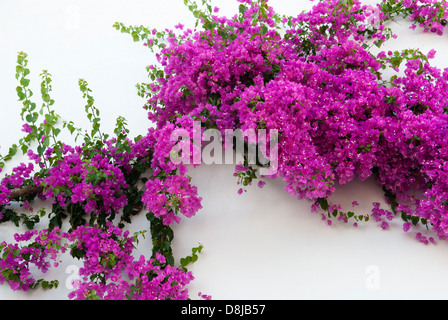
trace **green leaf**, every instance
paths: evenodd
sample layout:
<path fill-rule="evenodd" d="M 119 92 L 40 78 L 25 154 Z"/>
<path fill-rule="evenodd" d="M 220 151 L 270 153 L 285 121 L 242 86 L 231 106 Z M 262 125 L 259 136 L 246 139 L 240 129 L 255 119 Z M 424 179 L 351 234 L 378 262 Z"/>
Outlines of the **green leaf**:
<path fill-rule="evenodd" d="M 26 95 L 21 91 L 17 93 L 18 97 L 19 97 L 19 101 L 21 101 L 25 99 L 26 97 Z"/>
<path fill-rule="evenodd" d="M 29 85 L 30 81 L 30 80 L 25 78 L 21 78 L 20 83 L 23 87 L 27 87 Z"/>
<path fill-rule="evenodd" d="M 28 123 L 33 123 L 38 119 L 32 114 L 27 114 L 25 118 Z"/>
<path fill-rule="evenodd" d="M 381 47 L 384 41 L 385 40 L 377 40 L 379 41 L 375 41 L 375 47 L 376 45 L 379 49 Z"/>
<path fill-rule="evenodd" d="M 12 157 L 17 153 L 17 148 L 19 147 L 15 144 L 13 144 L 9 149 L 8 155 Z"/>
<path fill-rule="evenodd" d="M 328 201 L 326 199 L 322 198 L 318 198 L 317 201 L 320 205 L 323 210 L 326 211 L 328 210 L 329 206 Z"/>
<path fill-rule="evenodd" d="M 417 225 L 420 219 L 418 216 L 411 216 L 411 221 L 414 226 Z"/>
<path fill-rule="evenodd" d="M 240 14 L 244 14 L 248 9 L 244 4 L 240 4 L 239 7 L 239 12 Z"/>
<path fill-rule="evenodd" d="M 43 93 L 45 94 L 42 94 L 42 100 L 47 103 L 50 102 L 50 95 L 47 94 L 47 93 Z"/>
<path fill-rule="evenodd" d="M 25 144 L 24 143 L 21 147 L 21 149 L 23 154 L 26 154 L 29 148 L 29 146 Z"/>
<path fill-rule="evenodd" d="M 2 258 L 3 260 L 7 259 L 7 258 L 9 254 L 9 248 L 7 248 L 3 253 Z"/>
<path fill-rule="evenodd" d="M 261 35 L 265 35 L 268 31 L 268 27 L 264 25 L 262 27 L 261 25 L 260 31 Z"/>
<path fill-rule="evenodd" d="M 23 67 L 21 65 L 17 65 L 16 68 L 16 76 L 15 76 L 17 80 L 19 80 L 17 79 L 21 76 L 20 75 L 23 71 Z"/>

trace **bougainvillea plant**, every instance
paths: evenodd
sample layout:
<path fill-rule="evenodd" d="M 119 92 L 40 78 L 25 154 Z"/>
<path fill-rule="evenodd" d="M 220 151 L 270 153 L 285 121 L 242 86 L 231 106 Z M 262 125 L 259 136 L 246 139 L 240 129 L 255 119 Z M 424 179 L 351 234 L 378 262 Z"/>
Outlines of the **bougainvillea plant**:
<path fill-rule="evenodd" d="M 171 225 L 195 215 L 201 208 L 201 198 L 188 175 L 188 164 L 201 165 L 194 158 L 201 150 L 195 142 L 208 141 L 205 132 L 212 129 L 223 133 L 230 129 L 257 133 L 275 131 L 279 137 L 264 139 L 264 145 L 246 136 L 243 145 L 264 149 L 268 162 L 257 156 L 254 162 L 244 148 L 241 163 L 236 164 L 235 173 L 242 190 L 256 180 L 261 188 L 268 178 L 282 179 L 287 183 L 286 192 L 311 202 L 311 210 L 322 214 L 323 220 L 358 223 L 373 219 L 383 228 L 388 228 L 388 220 L 402 218 L 404 232 L 421 223 L 433 232 L 434 238 L 417 233 L 417 238 L 425 243 L 448 238 L 448 69 L 440 70 L 429 63 L 436 53 L 407 48 L 395 52 L 382 50 L 385 42 L 396 37 L 389 23 L 397 19 L 410 20 L 413 27 L 442 35 L 447 22 L 447 2 L 430 0 L 384 0 L 375 5 L 367 5 L 355 0 L 316 1 L 311 10 L 292 16 L 278 15 L 266 0 L 239 0 L 239 12 L 232 17 L 219 16 L 219 10 L 206 1 L 183 0 L 196 19 L 194 30 L 179 24 L 172 29 L 158 30 L 142 26 L 130 26 L 117 22 L 115 28 L 147 46 L 157 58 L 158 64 L 147 67 L 150 82 L 137 84 L 138 94 L 144 99 L 149 121 L 147 135 L 130 138 L 125 119 L 118 117 L 113 135 L 102 132 L 100 114 L 87 82 L 81 79 L 78 85 L 86 103 L 85 112 L 91 124 L 90 130 L 83 130 L 70 121 L 63 121 L 53 110 L 51 73 L 41 72 L 41 106 L 36 105 L 30 85 L 27 53 L 19 52 L 16 66 L 17 96 L 22 104 L 23 136 L 1 159 L 1 168 L 20 151 L 28 160 L 4 174 L 0 184 L 0 221 L 26 227 L 29 231 L 15 234 L 13 243 L 0 242 L 0 281 L 15 290 L 57 287 L 58 281 L 38 277 L 33 272 L 57 268 L 64 255 L 70 255 L 84 263 L 69 299 L 189 299 L 188 285 L 194 278 L 186 266 L 197 259 L 202 246 L 192 248 L 192 255 L 176 261 L 171 248 L 174 235 Z M 374 203 L 370 214 L 358 215 L 329 201 L 337 186 L 374 177 L 382 188 L 390 207 Z M 135 244 L 148 231 L 154 246 L 148 256 L 135 256 Z M 132 235 L 126 229 L 136 214 L 146 214 L 148 228 Z M 67 130 L 78 142 L 71 146 L 58 138 L 62 130 Z M 173 150 L 189 151 L 182 161 L 174 161 Z M 266 145 L 275 146 L 276 156 L 266 154 Z M 183 133 L 182 139 L 172 139 L 179 130 Z M 49 226 L 41 229 L 44 216 Z M 201 298 L 211 298 L 199 292 Z M 261 171 L 267 167 L 275 171 Z"/>

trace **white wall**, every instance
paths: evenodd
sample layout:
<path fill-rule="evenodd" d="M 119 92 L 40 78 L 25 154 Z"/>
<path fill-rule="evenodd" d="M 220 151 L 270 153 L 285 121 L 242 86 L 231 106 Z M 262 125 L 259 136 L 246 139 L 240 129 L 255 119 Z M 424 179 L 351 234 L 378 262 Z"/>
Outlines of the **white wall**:
<path fill-rule="evenodd" d="M 263 189 L 254 186 L 241 196 L 236 193 L 237 187 L 232 165 L 210 166 L 205 165 L 190 171 L 203 199 L 203 209 L 192 219 L 184 219 L 175 228 L 174 253 L 177 258 L 187 255 L 192 247 L 202 242 L 204 249 L 198 260 L 191 268 L 196 278 L 189 288 L 193 299 L 199 290 L 220 299 L 446 299 L 448 282 L 448 243 L 438 242 L 434 245 L 425 246 L 414 239 L 414 235 L 402 232 L 400 220 L 391 224 L 391 229 L 384 231 L 373 222 L 354 227 L 336 223 L 329 227 L 317 215 L 310 212 L 310 202 L 295 200 L 283 190 L 284 184 L 280 180 L 269 181 Z M 87 80 L 102 114 L 102 124 L 106 131 L 111 131 L 118 115 L 124 115 L 128 120 L 132 136 L 145 132 L 150 124 L 142 107 L 143 102 L 136 94 L 135 84 L 146 80 L 145 66 L 156 61 L 149 51 L 139 43 L 134 43 L 129 35 L 123 35 L 111 27 L 116 20 L 130 25 L 139 24 L 157 27 L 172 27 L 179 22 L 192 25 L 192 19 L 182 0 L 157 1 L 153 0 L 2 0 L 0 4 L 0 144 L 2 153 L 21 136 L 20 103 L 16 101 L 15 63 L 18 50 L 29 53 L 31 85 L 39 102 L 39 73 L 46 68 L 53 76 L 53 97 L 56 101 L 55 108 L 64 119 L 73 120 L 81 126 L 86 125 L 83 110 L 84 105 L 77 84 L 79 77 Z M 67 259 L 57 270 L 48 273 L 48 279 L 58 278 L 61 285 L 57 291 L 13 292 L 6 286 L 0 287 L 0 299 L 66 299 L 69 291 L 65 284 L 73 275 L 73 267 L 80 266 L 80 262 Z M 425 52 L 434 47 L 439 50 L 435 63 L 444 66 L 444 57 L 448 51 L 446 38 L 408 30 L 405 24 L 396 24 L 400 37 L 390 47 L 418 47 Z M 369 212 L 373 201 L 383 202 L 381 189 L 372 181 L 344 186 L 334 196 L 335 201 L 350 206 L 351 201 L 356 200 L 361 204 L 357 212 Z M 293 14 L 310 7 L 309 1 L 271 0 L 271 4 L 281 13 Z M 237 5 L 234 0 L 213 1 L 225 14 L 236 12 Z M 12 225 L 0 224 L 0 241 L 9 240 L 17 230 Z M 131 226 L 137 230 L 149 228 L 143 215 Z M 149 252 L 149 237 L 138 247 L 141 253 Z"/>

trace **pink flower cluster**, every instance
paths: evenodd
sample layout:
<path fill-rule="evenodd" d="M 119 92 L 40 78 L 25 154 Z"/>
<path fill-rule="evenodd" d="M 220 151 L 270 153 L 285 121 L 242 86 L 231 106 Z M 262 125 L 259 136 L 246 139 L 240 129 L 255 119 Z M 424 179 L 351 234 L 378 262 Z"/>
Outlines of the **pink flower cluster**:
<path fill-rule="evenodd" d="M 414 30 L 417 26 L 421 28 L 426 32 L 431 32 L 436 33 L 441 36 L 447 23 L 448 15 L 448 3 L 445 1 L 421 0 L 403 0 L 402 3 L 405 8 L 411 11 L 409 19 L 414 22 L 413 28 Z"/>
<path fill-rule="evenodd" d="M 178 223 L 181 220 L 177 213 L 182 213 L 184 216 L 189 218 L 196 214 L 197 211 L 202 208 L 201 203 L 201 197 L 198 197 L 196 186 L 191 185 L 188 177 L 180 175 L 168 175 L 165 180 L 161 180 L 158 178 L 152 180 L 148 180 L 146 184 L 147 188 L 142 198 L 142 202 L 146 203 L 146 208 L 157 217 L 162 217 L 165 225 L 171 224 L 174 222 Z"/>
<path fill-rule="evenodd" d="M 62 238 L 60 230 L 56 227 L 50 233 L 47 229 L 40 231 L 32 230 L 28 231 L 23 234 L 15 234 L 13 239 L 17 242 L 9 245 L 5 242 L 0 243 L 0 253 L 2 253 L 0 260 L 0 284 L 6 282 L 10 286 L 12 290 L 19 290 L 26 291 L 31 287 L 37 283 L 35 276 L 31 273 L 30 268 L 32 265 L 42 272 L 40 273 L 45 273 L 50 269 L 51 265 L 50 261 L 54 261 L 55 267 L 59 262 L 59 254 L 65 252 L 65 248 L 62 244 Z M 18 245 L 25 242 L 29 243 L 25 245 Z"/>
<path fill-rule="evenodd" d="M 165 265 L 165 258 L 157 253 L 155 259 L 146 259 L 142 254 L 138 260 L 133 258 L 134 239 L 128 235 L 130 233 L 108 223 L 106 230 L 96 227 L 79 227 L 68 235 L 68 239 L 73 241 L 72 248 L 83 252 L 83 266 L 80 270 L 81 280 L 75 280 L 74 286 L 75 290 L 69 294 L 69 298 L 82 300 L 87 299 L 122 300 L 126 299 L 141 300 L 183 300 L 188 298 L 188 291 L 185 286 L 194 278 L 190 272 L 186 272 L 174 266 Z"/>
<path fill-rule="evenodd" d="M 127 187 L 123 172 L 106 157 L 99 153 L 91 158 L 85 158 L 81 147 L 72 148 L 72 147 L 65 145 L 63 150 L 64 158 L 56 165 L 51 167 L 48 171 L 48 176 L 43 178 L 42 185 L 48 186 L 42 195 L 47 199 L 53 199 L 62 206 L 66 206 L 68 199 L 73 203 L 85 203 L 85 213 L 96 212 L 108 212 L 122 208 L 126 203 L 126 197 L 122 195 L 118 196 L 120 190 Z"/>
<path fill-rule="evenodd" d="M 125 299 L 142 300 L 184 300 L 189 298 L 188 291 L 186 287 L 194 278 L 191 272 L 186 272 L 177 267 L 168 265 L 162 255 L 156 253 L 156 259 L 146 259 L 142 254 L 138 260 L 134 260 L 133 253 L 135 239 L 129 235 L 129 231 L 124 231 L 109 222 L 106 228 L 81 226 L 70 232 L 63 232 L 57 227 L 50 231 L 45 229 L 41 231 L 31 230 L 14 236 L 15 244 L 0 243 L 0 253 L 2 253 L 0 261 L 0 284 L 6 282 L 12 289 L 26 291 L 37 282 L 30 270 L 32 264 L 44 274 L 53 266 L 57 267 L 62 258 L 61 255 L 66 252 L 71 252 L 75 257 L 83 259 L 83 266 L 79 272 L 81 279 L 74 282 L 75 289 L 69 294 L 69 299 L 98 299 L 121 300 Z M 73 251 L 81 252 L 81 257 Z M 26 242 L 28 243 L 20 247 L 20 244 Z"/>
<path fill-rule="evenodd" d="M 310 11 L 282 20 L 284 35 L 273 27 L 280 24 L 272 8 L 251 2 L 241 1 L 243 14 L 230 18 L 213 15 L 202 19 L 204 30 L 185 30 L 178 38 L 171 36 L 167 45 L 158 56 L 165 75 L 151 84 L 152 92 L 149 101 L 149 118 L 157 122 L 158 128 L 164 131 L 164 126 L 173 126 L 174 119 L 188 117 L 201 120 L 204 127 L 221 129 L 278 129 L 280 134 L 279 144 L 278 173 L 271 178 L 280 177 L 287 182 L 286 190 L 297 197 L 314 200 L 331 196 L 337 186 L 359 179 L 376 178 L 381 186 L 397 195 L 400 201 L 413 201 L 412 215 L 429 220 L 440 238 L 446 238 L 448 231 L 447 178 L 446 137 L 447 119 L 447 69 L 441 70 L 430 65 L 428 58 L 434 57 L 434 50 L 425 55 L 406 56 L 402 53 L 376 56 L 368 51 L 370 39 L 374 39 L 378 46 L 391 37 L 396 37 L 385 25 L 391 10 L 386 13 L 386 2 L 376 7 L 367 6 L 358 1 L 319 1 Z M 446 3 L 404 1 L 400 3 L 404 16 L 412 11 L 411 19 L 425 17 L 424 27 L 431 25 L 435 32 L 440 33 L 434 14 L 445 7 Z M 382 78 L 382 70 L 390 65 L 397 71 L 403 68 L 396 60 L 404 61 L 404 76 L 397 76 L 390 81 Z M 408 196 L 415 188 L 425 193 L 423 198 L 418 199 Z M 388 227 L 384 220 L 381 227 Z M 259 21 L 253 23 L 255 15 Z M 207 28 L 212 23 L 213 29 Z"/>

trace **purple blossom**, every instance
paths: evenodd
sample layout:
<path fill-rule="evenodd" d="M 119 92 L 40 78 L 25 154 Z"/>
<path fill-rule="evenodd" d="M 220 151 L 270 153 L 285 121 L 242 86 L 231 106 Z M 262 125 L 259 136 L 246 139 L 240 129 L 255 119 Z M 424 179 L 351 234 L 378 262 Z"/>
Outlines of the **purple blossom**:
<path fill-rule="evenodd" d="M 28 133 L 30 133 L 34 130 L 28 125 L 30 124 L 26 123 L 24 124 L 23 124 L 21 132 L 22 131 Z"/>
<path fill-rule="evenodd" d="M 142 202 L 146 204 L 147 209 L 157 217 L 162 217 L 164 224 L 168 225 L 174 222 L 178 223 L 180 220 L 179 213 L 183 214 L 186 217 L 191 217 L 196 214 L 197 211 L 202 208 L 201 201 L 201 197 L 198 197 L 196 186 L 191 185 L 187 176 L 179 175 L 170 175 L 163 181 L 157 178 L 153 180 L 149 180 L 146 184 L 147 188 L 142 198 Z"/>

